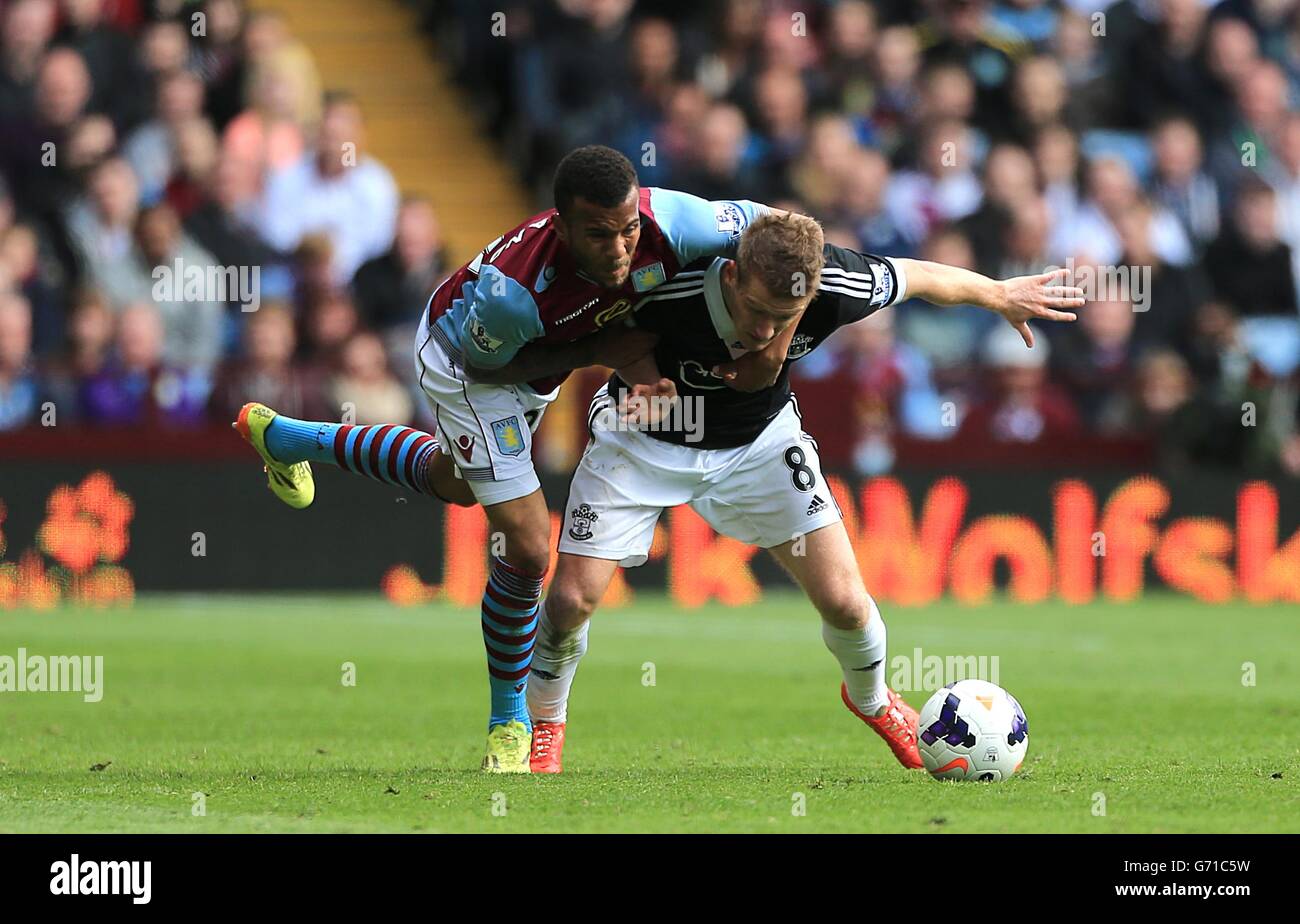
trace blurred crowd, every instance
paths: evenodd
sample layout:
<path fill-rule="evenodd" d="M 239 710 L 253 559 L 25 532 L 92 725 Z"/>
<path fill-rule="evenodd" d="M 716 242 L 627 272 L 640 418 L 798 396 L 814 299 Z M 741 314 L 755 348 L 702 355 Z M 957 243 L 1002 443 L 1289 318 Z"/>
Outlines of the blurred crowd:
<path fill-rule="evenodd" d="M 851 439 L 826 464 L 872 474 L 890 469 L 908 440 L 949 441 L 956 461 L 963 445 L 1078 445 L 1111 439 L 1152 440 L 1165 461 L 1300 472 L 1300 0 L 1056 0 L 716 0 L 519 0 L 494 13 L 475 0 L 406 0 L 423 11 L 435 53 L 453 66 L 468 104 L 545 205 L 552 167 L 572 146 L 599 141 L 626 151 L 645 182 L 714 198 L 751 198 L 815 215 L 832 242 L 872 252 L 932 259 L 1003 277 L 1063 266 L 1102 282 L 1076 325 L 1039 326 L 1039 349 L 1025 351 L 1009 327 L 979 310 L 906 304 L 848 329 L 796 367 L 795 389 L 838 396 L 834 409 Z M 424 300 L 449 269 L 437 217 L 428 200 L 401 194 L 388 170 L 366 151 L 364 114 L 353 97 L 325 90 L 311 55 L 275 12 L 249 10 L 241 0 L 0 0 L 0 432 L 40 425 L 53 408 L 59 425 L 196 427 L 226 421 L 252 397 L 295 416 L 428 424 L 412 371 L 411 342 Z M 187 269 L 255 269 L 252 289 L 195 282 Z"/>
<path fill-rule="evenodd" d="M 616 145 L 633 160 L 646 184 L 670 186 L 711 198 L 746 197 L 812 214 L 835 243 L 867 251 L 937 260 L 1003 278 L 1063 266 L 1116 284 L 1095 286 L 1077 325 L 1039 327 L 1039 349 L 1025 351 L 1010 328 L 973 308 L 938 309 L 911 303 L 840 332 L 827 348 L 796 365 L 795 383 L 836 382 L 855 435 L 843 461 L 866 473 L 888 470 L 906 438 L 1006 444 L 1009 458 L 1027 444 L 1115 438 L 1153 439 L 1165 461 L 1300 472 L 1297 396 L 1300 387 L 1300 4 L 1297 0 L 1001 0 L 638 0 L 553 0 L 505 5 L 504 31 L 480 30 L 474 0 L 426 0 L 424 6 L 483 117 L 542 196 L 553 164 L 571 146 L 597 141 Z"/>
<path fill-rule="evenodd" d="M 425 301 L 447 270 L 437 217 L 427 199 L 401 196 L 387 168 L 366 153 L 364 114 L 349 95 L 323 91 L 314 59 L 274 12 L 250 12 L 239 0 L 7 0 L 0 4 L 0 432 L 38 425 L 192 427 L 227 421 L 252 397 L 297 416 L 410 422 L 418 413 L 410 373 L 414 330 Z"/>

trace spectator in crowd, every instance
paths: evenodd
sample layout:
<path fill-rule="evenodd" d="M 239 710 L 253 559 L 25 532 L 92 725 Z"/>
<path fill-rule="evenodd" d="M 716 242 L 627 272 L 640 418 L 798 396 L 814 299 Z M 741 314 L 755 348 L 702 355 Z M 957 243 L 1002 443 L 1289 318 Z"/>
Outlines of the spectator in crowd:
<path fill-rule="evenodd" d="M 0 432 L 18 429 L 34 422 L 39 415 L 41 388 L 35 372 L 32 351 L 32 319 L 30 306 L 22 296 L 8 293 L 0 295 Z"/>
<path fill-rule="evenodd" d="M 272 172 L 289 168 L 303 157 L 307 132 L 316 126 L 305 122 L 308 112 L 301 98 L 310 91 L 310 87 L 298 85 L 300 80 L 310 79 L 288 58 L 271 56 L 253 72 L 252 95 L 253 105 L 232 120 L 226 128 L 222 140 L 222 153 L 224 157 L 251 161 Z"/>
<path fill-rule="evenodd" d="M 859 147 L 851 154 L 842 176 L 835 207 L 830 210 L 830 217 L 852 229 L 856 238 L 858 249 L 868 252 L 898 256 L 909 256 L 913 251 L 885 205 L 885 194 L 890 182 L 890 168 L 887 160 L 879 151 Z"/>
<path fill-rule="evenodd" d="M 1238 314 L 1245 316 L 1266 315 L 1294 317 L 1297 312 L 1296 284 L 1292 274 L 1292 253 L 1278 235 L 1276 192 L 1260 180 L 1240 189 L 1230 223 L 1207 250 L 1205 264 L 1217 296 L 1231 304 Z"/>
<path fill-rule="evenodd" d="M 213 416 L 220 420 L 234 420 L 244 403 L 256 400 L 274 407 L 281 413 L 305 419 L 329 418 L 333 413 L 324 400 L 324 384 L 320 376 L 303 369 L 294 359 L 297 346 L 297 338 L 292 310 L 286 302 L 266 302 L 250 316 L 244 328 L 243 357 L 227 363 L 218 376 L 213 389 L 211 405 Z"/>
<path fill-rule="evenodd" d="M 1278 146 L 1275 167 L 1270 181 L 1276 191 L 1277 209 L 1277 224 L 1279 237 L 1291 250 L 1293 280 L 1297 286 L 1297 300 L 1300 301 L 1300 112 L 1293 112 L 1288 115 Z"/>
<path fill-rule="evenodd" d="M 42 59 L 36 79 L 32 106 L 0 124 L 0 166 L 9 182 L 13 194 L 23 209 L 44 216 L 53 216 L 75 193 L 78 178 L 59 151 L 67 152 L 70 135 L 87 110 L 92 90 L 89 73 L 81 56 L 70 48 L 54 48 Z"/>
<path fill-rule="evenodd" d="M 130 37 L 107 20 L 104 14 L 105 0 L 60 0 L 63 26 L 56 39 L 58 43 L 75 50 L 85 61 L 93 89 L 90 110 L 110 115 L 117 131 L 125 132 L 144 118 L 144 98 L 138 91 L 142 78 Z"/>
<path fill-rule="evenodd" d="M 871 121 L 882 149 L 892 157 L 903 147 L 912 116 L 919 103 L 918 77 L 921 66 L 920 42 L 914 29 L 899 25 L 881 30 L 879 45 L 876 50 L 877 94 L 871 117 Z"/>
<path fill-rule="evenodd" d="M 91 283 L 102 286 L 106 277 L 129 255 L 140 202 L 138 182 L 129 165 L 121 158 L 110 158 L 96 167 L 89 177 L 87 195 L 73 206 L 68 217 L 68 224 L 83 276 Z"/>
<path fill-rule="evenodd" d="M 184 220 L 185 231 L 203 248 L 213 254 L 223 266 L 262 266 L 264 286 L 268 270 L 274 265 L 287 263 L 287 259 L 263 241 L 258 233 L 259 204 L 258 199 L 259 171 L 256 163 L 240 158 L 224 157 L 217 162 L 211 176 L 205 198 Z M 284 294 L 288 288 L 280 284 L 278 294 Z"/>
<path fill-rule="evenodd" d="M 1116 284 L 1127 290 L 1114 294 L 1131 304 L 1136 323 L 1135 340 L 1143 346 L 1162 344 L 1180 348 L 1186 343 L 1194 313 L 1210 294 L 1207 277 L 1196 262 L 1183 267 L 1169 264 L 1154 250 L 1151 225 L 1158 213 L 1147 198 L 1139 197 L 1134 204 L 1119 217 L 1117 223 L 1122 249 L 1119 265 L 1116 269 Z"/>
<path fill-rule="evenodd" d="M 1049 444 L 1080 435 L 1082 427 L 1077 411 L 1066 393 L 1048 381 L 1046 366 L 1051 353 L 1047 339 L 1040 338 L 1033 350 L 1027 349 L 1019 334 L 1008 325 L 999 324 L 990 331 L 984 343 L 982 359 L 990 379 L 987 395 L 971 408 L 961 423 L 959 438 L 998 443 L 1026 444 L 1037 443 Z"/>
<path fill-rule="evenodd" d="M 965 218 L 979 207 L 983 193 L 978 179 L 972 167 L 975 160 L 974 141 L 967 126 L 957 120 L 934 123 L 923 132 L 918 169 L 897 172 L 886 194 L 886 205 L 903 235 L 916 246 L 940 223 Z"/>
<path fill-rule="evenodd" d="M 698 123 L 696 136 L 689 157 L 670 181 L 671 186 L 710 200 L 728 198 L 738 189 L 755 190 L 754 196 L 768 197 L 765 189 L 766 177 L 756 168 L 750 153 L 750 133 L 744 114 L 736 105 L 719 102 L 710 106 Z"/>
<path fill-rule="evenodd" d="M 1068 225 L 1075 221 L 1081 205 L 1079 182 L 1080 159 L 1077 138 L 1074 133 L 1064 126 L 1057 125 L 1046 128 L 1039 133 L 1032 146 L 1032 152 L 1052 225 Z"/>
<path fill-rule="evenodd" d="M 82 398 L 82 384 L 100 374 L 108 363 L 115 334 L 115 316 L 103 295 L 97 289 L 85 288 L 75 293 L 71 301 L 66 336 L 66 349 L 62 349 L 46 363 L 45 374 L 47 388 L 57 409 L 58 421 L 65 423 L 79 421 L 83 415 Z"/>
<path fill-rule="evenodd" d="M 1206 252 L 1206 266 L 1216 296 L 1229 303 L 1242 319 L 1242 336 L 1251 355 L 1275 378 L 1285 378 L 1300 367 L 1300 317 L 1297 313 L 1297 288 L 1292 272 L 1292 255 L 1289 247 L 1278 236 L 1276 193 L 1260 179 L 1243 181 L 1229 225 Z"/>
<path fill-rule="evenodd" d="M 959 406 L 965 406 L 969 401 L 975 364 L 981 343 L 992 326 L 1001 321 L 989 312 L 969 306 L 940 307 L 918 300 L 909 300 L 898 306 L 896 323 L 904 341 L 915 346 L 933 367 L 937 386 Z M 974 247 L 968 237 L 956 228 L 950 226 L 939 230 L 928 238 L 919 255 L 923 259 L 976 271 Z M 950 428 L 938 434 L 945 438 L 953 434 Z"/>
<path fill-rule="evenodd" d="M 363 262 L 386 251 L 392 242 L 398 204 L 398 190 L 386 167 L 366 155 L 362 112 L 354 99 L 344 94 L 334 94 L 326 101 L 316 150 L 290 167 L 271 174 L 266 185 L 263 222 L 264 237 L 271 246 L 282 251 L 294 250 L 308 233 L 317 232 L 328 235 L 334 247 L 333 278 L 337 285 L 347 284 Z"/>
<path fill-rule="evenodd" d="M 809 104 L 807 89 L 797 73 L 783 67 L 771 67 L 759 75 L 754 82 L 754 113 L 752 124 L 756 125 L 762 144 L 761 169 L 775 173 L 785 173 L 802 149 L 808 132 Z"/>
<path fill-rule="evenodd" d="M 187 427 L 201 424 L 207 418 L 205 413 L 211 382 L 202 372 L 171 367 L 163 358 L 165 334 L 163 320 L 154 305 L 142 302 L 127 307 L 118 317 L 114 357 L 104 369 L 86 379 L 82 386 L 82 408 L 87 422 L 101 426 Z"/>
<path fill-rule="evenodd" d="M 360 315 L 366 325 L 381 332 L 399 328 L 405 336 L 411 334 L 430 295 L 447 272 L 440 227 L 432 205 L 426 197 L 412 195 L 405 198 L 398 214 L 396 236 L 389 252 L 364 264 L 357 273 L 353 283 L 353 291 Z M 406 348 L 411 344 L 407 336 Z"/>
<path fill-rule="evenodd" d="M 1006 256 L 1006 238 L 1015 214 L 1038 199 L 1038 184 L 1034 162 L 1026 150 L 1016 144 L 1002 143 L 992 149 L 984 163 L 983 196 L 978 209 L 959 221 L 959 226 L 968 236 L 976 250 L 978 268 L 985 274 L 998 275 L 1004 271 L 1001 266 Z M 1025 269 L 1024 273 L 1040 271 L 1045 262 L 1039 262 L 1034 269 Z M 1046 250 L 1040 245 L 1032 256 L 1042 257 Z M 1025 259 L 1023 252 L 1019 259 Z"/>
<path fill-rule="evenodd" d="M 847 120 L 837 114 L 817 117 L 811 126 L 804 151 L 790 168 L 794 191 L 807 210 L 816 214 L 827 215 L 834 210 L 846 174 L 858 149 L 852 128 Z"/>
<path fill-rule="evenodd" d="M 210 371 L 216 364 L 221 351 L 224 302 L 239 295 L 230 291 L 229 277 L 211 256 L 183 234 L 176 211 L 164 203 L 141 210 L 135 222 L 134 245 L 126 258 L 104 270 L 98 281 L 118 311 L 133 303 L 152 302 L 164 329 L 163 361 L 172 367 Z"/>
<path fill-rule="evenodd" d="M 1121 64 L 1124 69 L 1122 80 L 1127 107 L 1124 119 L 1130 128 L 1148 129 L 1153 118 L 1173 112 L 1193 114 L 1207 119 L 1207 129 L 1213 122 L 1209 113 L 1218 101 L 1213 81 L 1202 65 L 1201 53 L 1204 40 L 1208 5 L 1198 0 L 1159 0 L 1157 17 L 1145 20 Z"/>
<path fill-rule="evenodd" d="M 1085 423 L 1094 429 L 1112 410 L 1109 405 L 1130 385 L 1137 356 L 1137 346 L 1134 339 L 1135 313 L 1129 300 L 1115 295 L 1092 301 L 1079 312 L 1079 322 L 1057 338 L 1059 348 L 1055 350 L 1057 380 L 1069 390 Z"/>
<path fill-rule="evenodd" d="M 0 275 L 7 274 L 8 286 L 27 300 L 33 316 L 33 349 L 40 355 L 56 348 L 62 337 L 64 291 L 49 281 L 50 273 L 44 272 L 41 263 L 41 244 L 38 234 L 32 226 L 20 223 L 11 225 L 0 234 Z"/>
<path fill-rule="evenodd" d="M 219 157 L 219 142 L 211 124 L 206 118 L 196 117 L 177 125 L 175 134 L 176 163 L 165 189 L 165 200 L 182 219 L 186 218 L 205 201 Z"/>
<path fill-rule="evenodd" d="M 0 20 L 0 123 L 7 123 L 31 110 L 33 106 L 35 81 L 41 65 L 42 58 L 55 33 L 57 12 L 54 0 L 15 0 L 4 7 Z"/>
<path fill-rule="evenodd" d="M 1102 156 L 1091 162 L 1087 168 L 1089 196 L 1070 223 L 1055 225 L 1051 247 L 1053 254 L 1062 260 L 1071 255 L 1085 253 L 1099 264 L 1116 265 L 1122 254 L 1122 241 L 1116 227 L 1120 219 L 1138 204 L 1140 190 L 1136 175 L 1130 165 L 1117 156 Z M 1150 246 L 1165 262 L 1184 267 L 1194 258 L 1191 241 L 1173 214 L 1161 208 L 1156 208 L 1149 226 L 1151 238 Z"/>
<path fill-rule="evenodd" d="M 926 65 L 944 62 L 957 64 L 975 77 L 977 94 L 977 121 L 999 137 L 1006 134 L 1009 110 L 1010 84 L 1015 70 L 1014 63 L 1028 51 L 1028 44 L 999 31 L 988 14 L 989 4 L 984 0 L 940 0 L 933 12 L 933 29 L 928 36 L 930 43 L 924 48 L 923 59 Z"/>
<path fill-rule="evenodd" d="M 243 93 L 246 77 L 246 64 L 241 37 L 244 26 L 244 6 L 241 0 L 203 0 L 201 5 L 205 26 L 203 41 L 194 45 L 192 50 L 193 64 L 202 76 L 207 87 L 208 112 L 218 130 L 222 130 L 244 107 Z"/>
<path fill-rule="evenodd" d="M 346 411 L 352 409 L 357 424 L 394 423 L 406 424 L 412 421 L 414 406 L 410 394 L 389 371 L 383 342 L 374 333 L 362 332 L 350 338 L 343 347 L 340 358 L 340 369 L 330 384 L 329 391 L 335 405 Z"/>
<path fill-rule="evenodd" d="M 1188 118 L 1176 116 L 1158 122 L 1152 132 L 1152 145 L 1154 157 L 1153 201 L 1168 209 L 1179 221 L 1199 253 L 1218 235 L 1220 220 L 1220 195 L 1217 182 L 1203 169 L 1203 146 L 1195 124 Z"/>
<path fill-rule="evenodd" d="M 177 133 L 179 126 L 202 115 L 204 98 L 204 86 L 197 74 L 183 69 L 162 76 L 158 84 L 155 116 L 142 124 L 127 137 L 121 152 L 136 176 L 144 201 L 152 202 L 161 197 L 177 163 Z"/>
<path fill-rule="evenodd" d="M 825 57 L 822 65 L 827 76 L 829 96 L 835 110 L 862 123 L 869 123 L 875 89 L 871 78 L 874 67 L 874 50 L 878 41 L 876 9 L 865 0 L 844 0 L 831 6 L 827 24 Z"/>
<path fill-rule="evenodd" d="M 352 337 L 360 331 L 360 320 L 354 303 L 345 290 L 333 290 L 323 294 L 309 305 L 302 322 L 302 336 L 300 342 L 300 352 L 313 374 L 328 375 L 337 371 L 341 363 L 343 350 Z"/>

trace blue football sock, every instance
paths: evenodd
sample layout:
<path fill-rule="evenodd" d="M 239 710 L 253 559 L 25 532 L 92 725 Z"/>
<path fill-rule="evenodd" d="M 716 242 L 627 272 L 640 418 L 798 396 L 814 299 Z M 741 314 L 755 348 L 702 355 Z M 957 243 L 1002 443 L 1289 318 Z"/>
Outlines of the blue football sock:
<path fill-rule="evenodd" d="M 276 461 L 287 463 L 304 461 L 334 464 L 348 471 L 399 487 L 406 487 L 423 494 L 433 494 L 428 479 L 428 466 L 438 446 L 437 438 L 425 432 L 399 425 L 379 425 L 357 426 L 317 421 L 305 421 L 279 415 L 268 426 L 265 435 L 267 449 Z"/>
<path fill-rule="evenodd" d="M 531 730 L 526 691 L 538 621 L 538 603 L 542 589 L 543 575 L 531 575 L 494 556 L 488 583 L 482 603 L 482 628 L 487 655 L 491 700 L 490 728 L 516 719 Z"/>

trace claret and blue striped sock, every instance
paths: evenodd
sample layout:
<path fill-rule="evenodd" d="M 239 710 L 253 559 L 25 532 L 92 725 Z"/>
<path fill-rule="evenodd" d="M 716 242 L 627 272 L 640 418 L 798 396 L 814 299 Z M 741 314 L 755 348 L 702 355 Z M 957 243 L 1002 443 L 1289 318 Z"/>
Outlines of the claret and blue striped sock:
<path fill-rule="evenodd" d="M 526 690 L 538 625 L 538 612 L 544 574 L 531 574 L 494 556 L 482 604 L 482 629 L 487 656 L 491 701 L 489 729 L 512 720 L 518 720 L 531 730 Z"/>
<path fill-rule="evenodd" d="M 434 494 L 429 484 L 427 468 L 439 444 L 434 435 L 405 426 L 388 424 L 361 426 L 301 420 L 279 415 L 268 426 L 265 437 L 267 448 L 276 461 L 287 463 L 304 461 L 334 464 L 341 468 L 394 486 L 408 488 L 422 494 Z"/>

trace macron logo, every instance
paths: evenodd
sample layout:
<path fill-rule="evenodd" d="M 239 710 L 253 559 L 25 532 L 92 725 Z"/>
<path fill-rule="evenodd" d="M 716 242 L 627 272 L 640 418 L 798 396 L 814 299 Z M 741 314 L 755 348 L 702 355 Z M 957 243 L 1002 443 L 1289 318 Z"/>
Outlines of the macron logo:
<path fill-rule="evenodd" d="M 51 865 L 50 870 L 53 875 L 50 884 L 50 893 L 56 895 L 132 895 L 134 905 L 149 904 L 151 897 L 151 861 L 81 861 L 75 852 L 68 861 L 57 861 Z"/>

